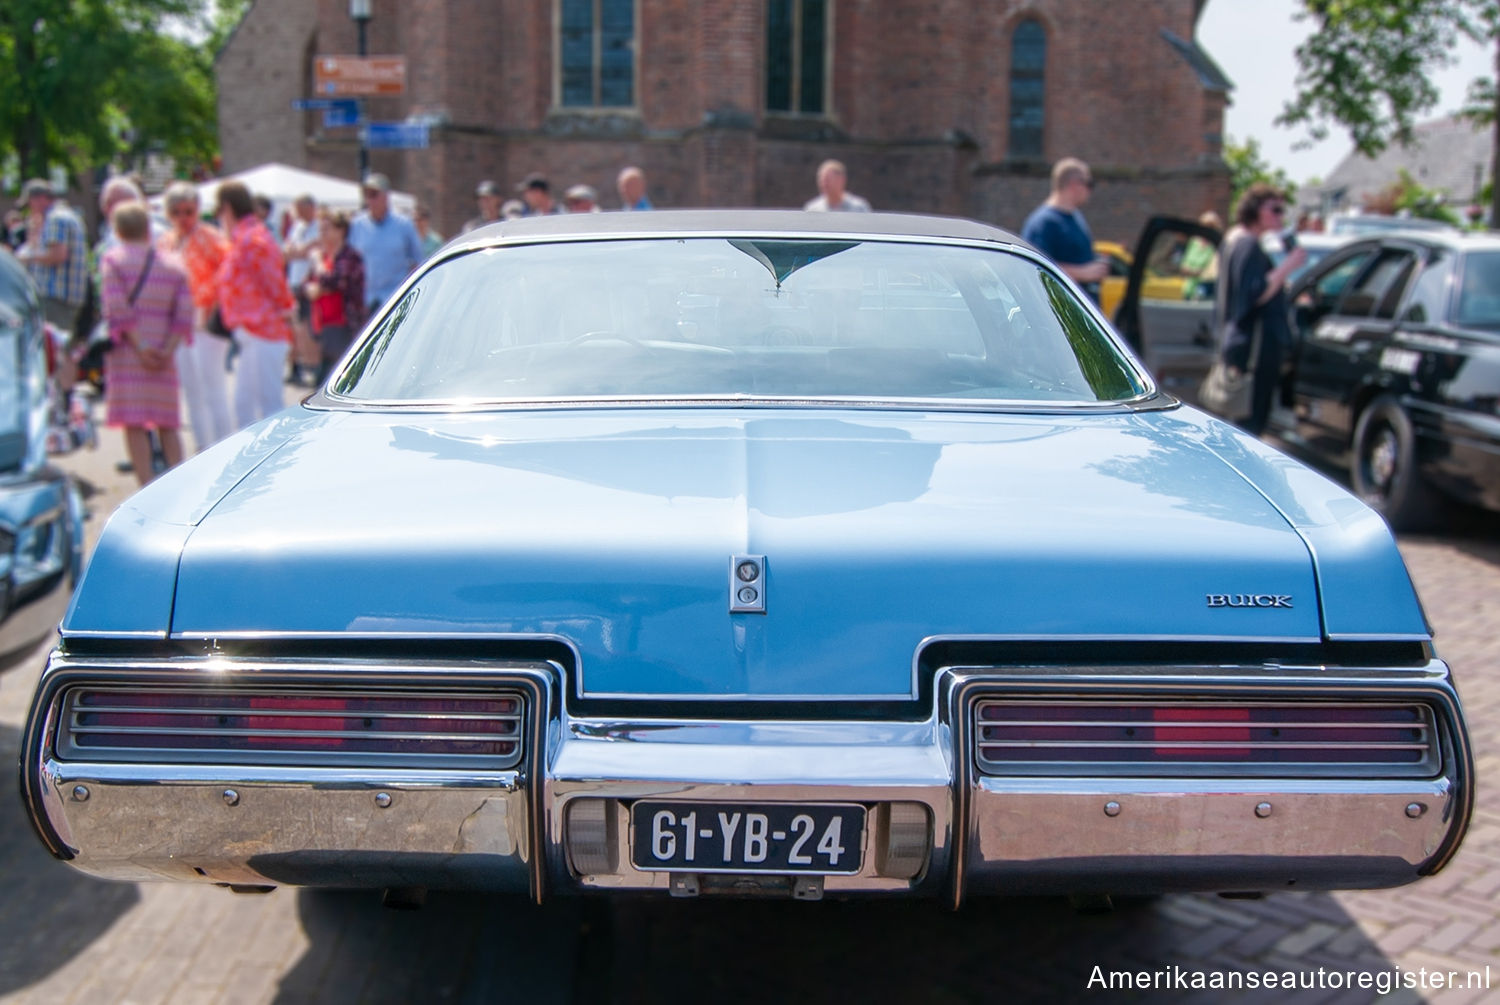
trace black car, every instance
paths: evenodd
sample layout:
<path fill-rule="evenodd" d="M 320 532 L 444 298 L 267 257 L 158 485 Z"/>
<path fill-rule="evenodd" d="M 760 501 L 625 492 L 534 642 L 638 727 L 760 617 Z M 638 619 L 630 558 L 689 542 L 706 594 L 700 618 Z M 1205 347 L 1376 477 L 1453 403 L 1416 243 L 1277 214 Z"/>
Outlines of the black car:
<path fill-rule="evenodd" d="M 1377 234 L 1342 246 L 1295 283 L 1288 296 L 1298 347 L 1282 400 L 1293 408 L 1274 419 L 1283 438 L 1349 467 L 1353 489 L 1398 529 L 1419 529 L 1436 523 L 1449 499 L 1500 511 L 1500 237 L 1437 232 Z"/>

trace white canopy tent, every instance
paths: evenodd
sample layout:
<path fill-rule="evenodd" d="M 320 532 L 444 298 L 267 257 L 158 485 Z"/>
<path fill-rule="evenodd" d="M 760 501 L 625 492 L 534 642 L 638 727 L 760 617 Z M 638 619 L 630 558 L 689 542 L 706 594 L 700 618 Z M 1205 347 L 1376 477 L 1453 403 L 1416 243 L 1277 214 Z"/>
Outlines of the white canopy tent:
<path fill-rule="evenodd" d="M 323 207 L 355 211 L 361 207 L 361 187 L 356 182 L 278 163 L 268 163 L 244 171 L 198 184 L 200 202 L 205 212 L 211 212 L 215 204 L 218 187 L 224 182 L 232 180 L 242 182 L 255 195 L 264 195 L 272 201 L 277 217 L 300 195 L 309 194 Z M 391 205 L 394 211 L 410 217 L 415 213 L 416 200 L 413 195 L 392 190 Z M 162 197 L 158 195 L 151 200 L 152 207 L 159 212 L 163 209 Z"/>

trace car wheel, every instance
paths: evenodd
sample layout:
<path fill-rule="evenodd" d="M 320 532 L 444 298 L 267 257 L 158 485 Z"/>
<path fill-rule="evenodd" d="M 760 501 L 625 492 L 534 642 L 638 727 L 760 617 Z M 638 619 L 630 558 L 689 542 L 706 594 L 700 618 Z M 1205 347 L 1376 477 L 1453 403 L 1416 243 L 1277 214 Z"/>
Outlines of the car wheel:
<path fill-rule="evenodd" d="M 1434 525 L 1441 513 L 1442 500 L 1423 479 L 1417 468 L 1415 431 L 1406 412 L 1393 397 L 1384 396 L 1375 400 L 1361 412 L 1355 426 L 1351 463 L 1351 480 L 1355 491 L 1365 502 L 1383 515 L 1394 530 L 1422 530 Z"/>

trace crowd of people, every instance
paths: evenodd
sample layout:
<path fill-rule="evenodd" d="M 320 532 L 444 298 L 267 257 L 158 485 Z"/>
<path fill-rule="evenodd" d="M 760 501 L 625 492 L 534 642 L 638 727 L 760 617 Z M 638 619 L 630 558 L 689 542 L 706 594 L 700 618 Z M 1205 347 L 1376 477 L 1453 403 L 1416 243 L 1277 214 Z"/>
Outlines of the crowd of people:
<path fill-rule="evenodd" d="M 41 298 L 45 320 L 62 344 L 57 381 L 66 394 L 78 380 L 81 369 L 103 385 L 105 422 L 123 431 L 131 468 L 142 485 L 183 459 L 182 402 L 198 452 L 283 408 L 285 382 L 311 387 L 323 381 L 366 321 L 393 294 L 412 271 L 443 244 L 426 207 L 418 205 L 412 218 L 393 211 L 389 178 L 372 172 L 361 181 L 362 210 L 354 214 L 318 204 L 310 194 L 296 197 L 283 221 L 274 220 L 274 201 L 231 179 L 217 186 L 213 207 L 202 206 L 197 185 L 175 182 L 161 195 L 162 216 L 152 212 L 136 180 L 113 176 L 101 187 L 99 239 L 90 250 L 83 220 L 44 179 L 27 181 L 18 207 L 6 215 L 3 248 L 27 267 Z M 491 180 L 476 186 L 479 214 L 464 229 L 519 216 L 601 211 L 597 190 L 576 184 L 555 202 L 546 176 L 533 173 L 517 185 L 510 201 Z M 651 210 L 644 171 L 631 165 L 617 179 L 621 210 Z"/>
<path fill-rule="evenodd" d="M 47 322 L 66 338 L 75 361 L 93 347 L 107 347 L 103 365 L 106 422 L 124 431 L 132 468 L 143 485 L 161 463 L 176 464 L 182 456 L 180 394 L 199 451 L 282 408 L 284 383 L 320 384 L 365 322 L 444 241 L 421 204 L 410 218 L 392 210 L 390 180 L 373 172 L 361 180 L 362 209 L 356 214 L 319 205 L 310 194 L 297 197 L 282 221 L 271 220 L 272 202 L 232 180 L 218 185 L 213 207 L 202 206 L 197 186 L 176 182 L 163 193 L 164 218 L 151 214 L 139 185 L 127 177 L 113 177 L 101 188 L 101 238 L 89 255 L 83 221 L 43 180 L 26 182 L 21 203 L 7 221 L 6 244 L 28 268 L 38 288 Z M 1027 219 L 1021 234 L 1094 297 L 1105 272 L 1082 212 L 1095 184 L 1086 162 L 1067 157 L 1053 166 L 1050 196 Z M 477 212 L 462 231 L 521 217 L 602 211 L 598 191 L 586 184 L 573 184 L 556 200 L 547 176 L 532 172 L 508 192 L 492 180 L 481 180 L 474 190 Z M 802 207 L 813 212 L 870 212 L 870 202 L 849 190 L 846 165 L 827 159 L 816 168 L 817 194 Z M 639 167 L 627 166 L 615 179 L 620 211 L 651 211 L 646 175 Z M 1257 360 L 1234 360 L 1256 370 L 1270 367 L 1275 354 L 1262 351 Z M 1280 274 L 1256 258 L 1254 268 L 1274 282 Z M 236 373 L 232 401 L 226 374 Z M 1256 190 L 1255 205 L 1273 202 Z M 1270 226 L 1258 218 L 1240 227 Z M 65 360 L 61 382 L 72 381 Z"/>
<path fill-rule="evenodd" d="M 142 485 L 183 458 L 181 406 L 184 402 L 197 451 L 283 408 L 285 379 L 313 382 L 344 353 L 370 308 L 365 278 L 367 257 L 379 266 L 383 295 L 388 295 L 426 254 L 411 221 L 387 224 L 381 199 L 370 199 L 358 219 L 371 231 L 371 245 L 364 253 L 348 239 L 353 225 L 347 213 L 317 206 L 310 196 L 295 200 L 293 222 L 283 236 L 267 223 L 272 204 L 233 180 L 219 185 L 207 214 L 196 185 L 176 182 L 161 195 L 162 216 L 152 212 L 135 180 L 118 175 L 105 183 L 100 192 L 100 237 L 90 253 L 81 219 L 43 179 L 26 182 L 22 195 L 23 216 L 6 228 L 6 248 L 26 266 L 41 296 L 45 319 L 62 344 L 56 381 L 66 394 L 84 371 L 103 384 L 105 423 L 123 431 L 130 465 Z M 380 177 L 370 177 L 365 191 L 389 190 Z M 227 376 L 232 366 L 235 377 L 232 399 Z"/>

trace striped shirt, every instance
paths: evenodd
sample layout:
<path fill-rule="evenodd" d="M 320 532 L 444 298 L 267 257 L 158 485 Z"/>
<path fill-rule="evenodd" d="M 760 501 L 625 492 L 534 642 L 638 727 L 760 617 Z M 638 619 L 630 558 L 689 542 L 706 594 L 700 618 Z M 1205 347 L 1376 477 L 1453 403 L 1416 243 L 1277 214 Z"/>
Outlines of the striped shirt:
<path fill-rule="evenodd" d="M 155 257 L 133 304 L 129 302 L 130 294 L 141 277 L 147 261 L 147 245 L 120 241 L 101 261 L 101 300 L 103 313 L 113 339 L 118 341 L 127 333 L 132 333 L 142 345 L 163 347 L 171 339 L 184 340 L 191 334 L 192 304 L 186 273 L 172 259 L 159 255 Z"/>
<path fill-rule="evenodd" d="M 46 215 L 39 247 L 43 250 L 60 243 L 68 248 L 68 255 L 59 265 L 45 265 L 35 262 L 28 262 L 28 271 L 43 297 L 75 305 L 81 304 L 85 298 L 88 278 L 84 234 L 82 224 L 70 208 L 61 202 L 53 204 Z"/>

